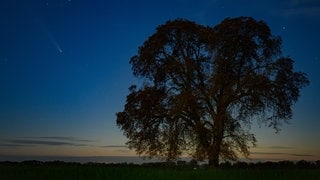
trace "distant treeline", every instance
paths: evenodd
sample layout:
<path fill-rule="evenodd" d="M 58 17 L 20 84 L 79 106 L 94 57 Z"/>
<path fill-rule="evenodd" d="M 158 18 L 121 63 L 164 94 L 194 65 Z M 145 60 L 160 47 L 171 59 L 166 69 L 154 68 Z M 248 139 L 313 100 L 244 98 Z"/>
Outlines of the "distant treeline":
<path fill-rule="evenodd" d="M 186 168 L 197 169 L 204 169 L 209 168 L 208 164 L 199 164 L 196 160 L 192 160 L 188 162 L 187 161 L 165 162 L 156 162 L 139 164 L 129 163 L 97 163 L 93 162 L 83 163 L 70 162 L 58 161 L 45 161 L 47 162 L 32 160 L 31 161 L 15 162 L 6 161 L 0 162 L 0 166 L 5 166 L 9 165 L 14 166 L 14 165 L 41 166 L 95 166 L 118 167 L 144 167 L 167 168 L 171 168 L 182 169 Z M 246 169 L 281 169 L 285 168 L 296 169 L 320 169 L 320 160 L 312 161 L 301 160 L 296 162 L 290 161 L 285 161 L 271 162 L 271 161 L 251 163 L 247 162 L 221 162 L 219 168 L 225 169 L 229 168 Z"/>

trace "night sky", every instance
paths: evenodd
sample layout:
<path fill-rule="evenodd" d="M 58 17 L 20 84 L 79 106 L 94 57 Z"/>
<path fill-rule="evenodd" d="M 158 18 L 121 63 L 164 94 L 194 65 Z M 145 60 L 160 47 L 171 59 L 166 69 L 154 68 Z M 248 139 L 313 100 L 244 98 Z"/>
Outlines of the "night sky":
<path fill-rule="evenodd" d="M 14 156 L 129 156 L 136 155 L 125 146 L 126 139 L 116 125 L 115 113 L 123 110 L 126 96 L 129 92 L 128 87 L 141 81 L 133 76 L 129 62 L 130 58 L 137 53 L 138 47 L 151 35 L 155 32 L 156 27 L 176 18 L 184 18 L 204 25 L 215 26 L 227 17 L 250 16 L 258 20 L 264 20 L 270 27 L 274 35 L 281 35 L 283 42 L 283 54 L 295 60 L 295 70 L 307 73 L 311 85 L 302 90 L 299 100 L 293 107 L 293 118 L 289 124 L 283 124 L 281 132 L 276 135 L 274 130 L 254 122 L 251 128 L 258 140 L 257 147 L 252 149 L 251 158 L 267 160 L 295 160 L 300 159 L 313 160 L 320 159 L 320 58 L 320 0 L 271 0 L 259 1 L 241 0 L 237 1 L 227 0 L 179 0 L 143 1 L 119 0 L 115 1 L 101 0 L 1 0 L 0 5 L 0 158 L 9 159 Z"/>

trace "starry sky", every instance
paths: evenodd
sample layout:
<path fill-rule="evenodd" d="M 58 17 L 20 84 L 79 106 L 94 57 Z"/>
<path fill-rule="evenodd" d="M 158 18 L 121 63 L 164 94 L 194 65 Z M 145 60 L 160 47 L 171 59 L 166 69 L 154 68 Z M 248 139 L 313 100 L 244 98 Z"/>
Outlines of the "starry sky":
<path fill-rule="evenodd" d="M 125 146 L 126 139 L 116 125 L 115 113 L 123 110 L 129 86 L 141 81 L 133 76 L 129 62 L 130 58 L 137 53 L 138 47 L 151 35 L 155 32 L 156 27 L 171 19 L 182 18 L 191 20 L 204 25 L 215 26 L 227 17 L 250 16 L 258 20 L 264 20 L 270 27 L 274 35 L 281 35 L 283 42 L 283 54 L 295 60 L 295 70 L 305 72 L 311 82 L 309 86 L 303 89 L 299 100 L 293 107 L 293 117 L 289 124 L 284 124 L 280 133 L 276 134 L 274 130 L 255 123 L 251 127 L 258 140 L 257 147 L 252 149 L 251 159 L 286 160 L 296 160 L 300 159 L 313 160 L 320 159 L 320 118 L 320 71 L 320 0 L 263 0 L 259 1 L 241 0 L 237 1 L 227 0 L 135 0 L 119 0 L 115 1 L 103 0 L 1 0 L 0 5 L 0 157 L 5 158 L 16 156 L 131 156 L 136 154 Z"/>

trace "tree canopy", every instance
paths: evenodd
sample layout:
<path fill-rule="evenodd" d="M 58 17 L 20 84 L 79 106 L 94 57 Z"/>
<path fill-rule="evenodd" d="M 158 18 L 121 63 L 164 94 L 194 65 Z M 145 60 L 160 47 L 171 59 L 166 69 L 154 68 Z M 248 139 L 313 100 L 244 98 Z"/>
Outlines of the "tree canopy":
<path fill-rule="evenodd" d="M 250 17 L 240 17 L 236 18 L 227 18 L 213 28 L 182 19 L 173 20 L 159 26 L 154 34 L 147 39 L 139 48 L 138 53 L 130 59 L 134 76 L 143 79 L 144 83 L 140 86 L 132 85 L 123 111 L 117 113 L 117 124 L 123 131 L 128 140 L 127 144 L 140 155 L 163 158 L 169 160 L 177 159 L 183 154 L 187 154 L 198 160 L 209 160 L 209 164 L 215 166 L 219 165 L 219 159 L 236 160 L 239 154 L 248 157 L 251 145 L 255 146 L 256 140 L 254 134 L 250 134 L 250 125 L 256 120 L 278 130 L 281 124 L 291 119 L 292 115 L 292 105 L 298 100 L 300 89 L 309 83 L 305 73 L 293 71 L 293 60 L 289 57 L 283 57 L 281 51 L 281 38 L 273 35 L 265 22 L 256 20 Z"/>

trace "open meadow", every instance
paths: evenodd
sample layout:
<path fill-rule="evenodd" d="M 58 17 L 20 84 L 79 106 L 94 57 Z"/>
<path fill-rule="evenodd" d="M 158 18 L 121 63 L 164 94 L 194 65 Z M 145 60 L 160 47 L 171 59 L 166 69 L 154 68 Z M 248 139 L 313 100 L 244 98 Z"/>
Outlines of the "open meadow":
<path fill-rule="evenodd" d="M 10 162 L 4 162 L 0 163 L 0 179 L 5 180 L 55 180 L 59 179 L 77 180 L 88 179 L 92 180 L 97 179 L 113 179 L 122 180 L 129 179 L 138 180 L 149 179 L 158 180 L 172 179 L 176 180 L 211 179 L 257 179 L 261 180 L 278 179 L 288 179 L 292 180 L 297 179 L 313 179 L 315 180 L 320 179 L 320 169 L 316 167 L 306 167 L 300 168 L 297 166 L 285 168 L 281 167 L 224 167 L 217 169 L 212 169 L 201 166 L 194 167 L 186 166 L 162 166 L 149 164 L 149 165 L 117 164 L 96 164 L 92 163 L 86 164 L 55 162 L 45 162 L 47 163 L 33 161 L 35 162 L 12 163 Z"/>

